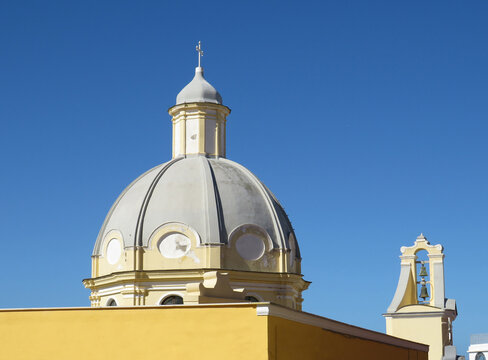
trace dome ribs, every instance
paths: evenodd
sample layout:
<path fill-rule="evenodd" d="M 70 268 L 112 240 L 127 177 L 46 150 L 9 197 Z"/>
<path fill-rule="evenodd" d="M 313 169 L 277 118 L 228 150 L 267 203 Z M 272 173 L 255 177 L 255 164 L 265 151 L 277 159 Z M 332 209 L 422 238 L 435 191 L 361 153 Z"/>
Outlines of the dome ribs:
<path fill-rule="evenodd" d="M 118 197 L 110 209 L 106 217 L 98 234 L 93 251 L 92 256 L 100 255 L 101 248 L 102 242 L 103 244 L 104 237 L 109 229 L 107 229 L 107 225 L 108 225 L 112 217 L 115 210 L 119 205 L 121 201 L 124 197 L 133 187 L 136 184 L 143 178 L 150 173 L 160 167 L 163 167 L 167 164 L 160 164 L 150 169 L 142 174 L 129 184 Z M 124 243 L 125 245 L 125 238 Z"/>
<path fill-rule="evenodd" d="M 201 157 L 201 161 L 204 173 L 205 190 L 205 204 L 206 210 L 205 214 L 206 218 L 205 226 L 206 230 L 206 236 L 203 237 L 207 243 L 226 243 L 226 235 L 223 222 L 223 216 L 222 206 L 218 189 L 213 170 L 207 158 Z"/>
<path fill-rule="evenodd" d="M 162 177 L 169 167 L 182 159 L 183 158 L 176 158 L 165 164 L 158 174 L 152 182 L 144 198 L 138 218 L 135 231 L 134 244 L 135 247 L 139 246 L 143 246 L 143 240 L 142 242 L 143 234 L 143 227 L 144 219 L 149 202 L 152 195 L 156 186 Z"/>
<path fill-rule="evenodd" d="M 273 203 L 272 199 L 269 195 L 267 190 L 263 184 L 245 167 L 235 162 L 231 161 L 227 159 L 221 159 L 221 161 L 229 163 L 233 165 L 242 171 L 251 181 L 256 187 L 265 201 L 270 215 L 272 215 L 273 227 L 276 238 L 272 238 L 274 245 L 280 248 L 286 248 L 286 244 L 284 234 L 281 228 L 278 215 L 275 207 Z"/>

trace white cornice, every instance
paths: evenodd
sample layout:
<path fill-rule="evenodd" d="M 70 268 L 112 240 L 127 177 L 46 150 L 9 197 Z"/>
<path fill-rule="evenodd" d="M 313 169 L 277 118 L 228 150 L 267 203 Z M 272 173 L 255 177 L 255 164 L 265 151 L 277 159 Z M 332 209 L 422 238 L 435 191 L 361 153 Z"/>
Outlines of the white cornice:
<path fill-rule="evenodd" d="M 384 317 L 401 318 L 406 318 L 410 317 L 414 318 L 429 317 L 437 317 L 447 315 L 446 311 L 445 311 L 441 309 L 439 311 L 425 312 L 421 312 L 395 313 L 387 313 L 383 314 Z"/>

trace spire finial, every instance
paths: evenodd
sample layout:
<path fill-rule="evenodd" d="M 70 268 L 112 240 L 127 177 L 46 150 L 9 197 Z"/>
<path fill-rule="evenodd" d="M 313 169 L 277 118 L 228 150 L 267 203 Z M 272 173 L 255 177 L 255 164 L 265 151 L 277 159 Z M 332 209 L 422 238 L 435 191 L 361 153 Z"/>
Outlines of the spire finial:
<path fill-rule="evenodd" d="M 201 56 L 203 56 L 203 52 L 204 53 L 201 47 L 201 41 L 199 41 L 197 47 L 196 45 L 196 50 L 198 53 L 198 67 L 201 67 Z"/>

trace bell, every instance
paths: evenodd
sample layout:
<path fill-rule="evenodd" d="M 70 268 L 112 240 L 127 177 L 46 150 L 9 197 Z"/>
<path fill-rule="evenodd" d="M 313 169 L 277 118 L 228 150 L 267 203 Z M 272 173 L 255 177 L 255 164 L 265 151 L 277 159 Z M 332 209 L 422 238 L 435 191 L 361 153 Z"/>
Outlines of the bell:
<path fill-rule="evenodd" d="M 424 277 L 424 276 L 428 276 L 428 274 L 426 268 L 424 264 L 422 264 L 421 267 L 420 271 L 419 276 Z"/>
<path fill-rule="evenodd" d="M 420 296 L 418 296 L 424 300 L 429 297 L 428 291 L 426 285 L 423 284 L 421 287 Z"/>

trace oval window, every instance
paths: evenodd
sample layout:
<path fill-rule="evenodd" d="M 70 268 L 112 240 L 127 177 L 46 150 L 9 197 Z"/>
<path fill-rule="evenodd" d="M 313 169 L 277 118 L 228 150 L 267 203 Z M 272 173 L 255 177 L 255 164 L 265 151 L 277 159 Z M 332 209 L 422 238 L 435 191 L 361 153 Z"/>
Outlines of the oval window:
<path fill-rule="evenodd" d="M 109 242 L 107 246 L 107 252 L 106 250 L 107 255 L 107 259 L 108 263 L 112 265 L 116 264 L 119 260 L 122 253 L 122 248 L 119 240 L 115 238 L 114 238 L 109 241 Z"/>
<path fill-rule="evenodd" d="M 241 257 L 247 260 L 256 260 L 260 258 L 264 253 L 265 249 L 265 245 L 262 239 L 257 236 L 253 234 L 244 234 L 238 238 L 236 242 L 236 247 L 237 251 Z"/>
<path fill-rule="evenodd" d="M 162 238 L 158 246 L 160 252 L 164 257 L 169 258 L 179 258 L 184 256 L 190 251 L 191 247 L 191 243 L 190 239 L 186 236 L 180 233 L 171 233 Z"/>

